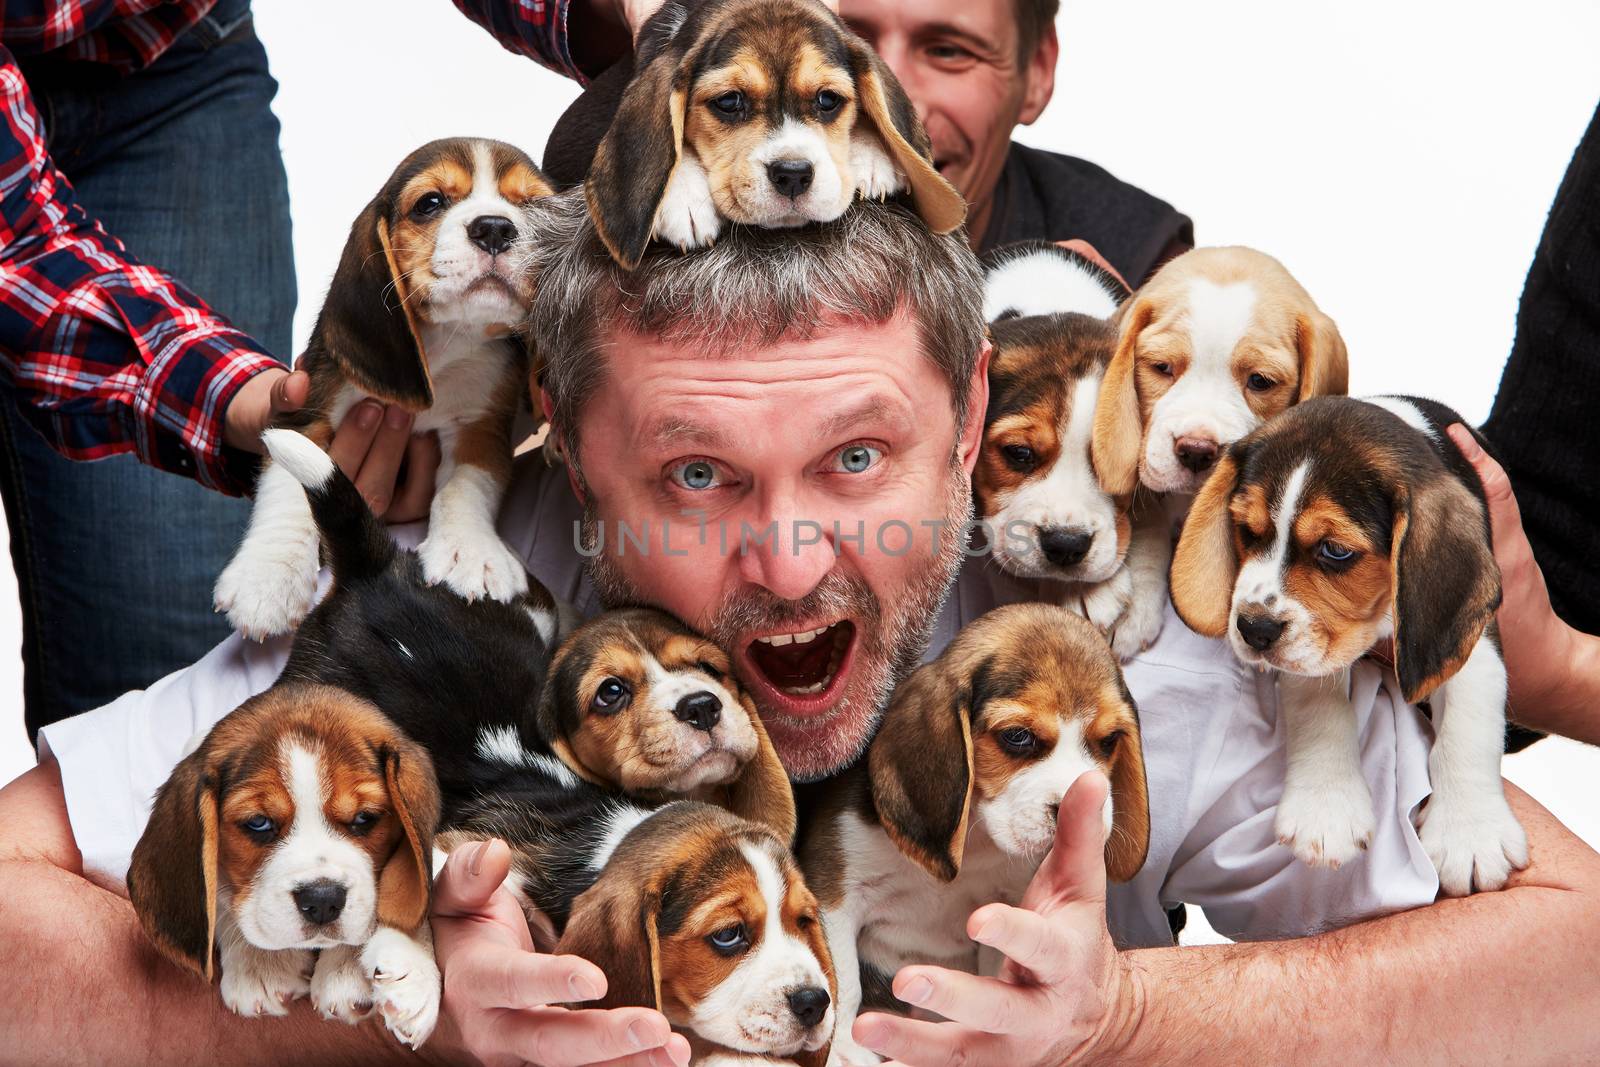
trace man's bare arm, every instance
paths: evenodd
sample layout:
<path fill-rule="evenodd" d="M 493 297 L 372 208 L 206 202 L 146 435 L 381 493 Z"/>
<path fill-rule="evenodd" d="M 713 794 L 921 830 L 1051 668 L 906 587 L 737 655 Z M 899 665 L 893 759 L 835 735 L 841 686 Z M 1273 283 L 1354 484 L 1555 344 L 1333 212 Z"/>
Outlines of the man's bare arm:
<path fill-rule="evenodd" d="M 1593 1023 L 1600 985 L 1600 858 L 1531 798 L 1507 784 L 1508 798 L 1530 837 L 1531 864 L 1502 891 L 1442 902 L 1315 937 L 1282 942 L 1115 952 L 1105 929 L 1100 791 L 1076 785 L 1063 804 L 1057 842 L 1019 908 L 990 904 L 973 913 L 968 933 L 1009 957 L 1000 978 L 987 979 L 927 966 L 904 967 L 893 981 L 896 995 L 956 1021 L 941 1024 L 871 1013 L 858 1018 L 853 1035 L 864 1045 L 918 1067 L 957 1063 L 973 1067 L 1059 1067 L 1066 1064 L 1292 1065 L 1346 1067 L 1352 1064 L 1565 1064 L 1600 1061 L 1600 1031 Z"/>

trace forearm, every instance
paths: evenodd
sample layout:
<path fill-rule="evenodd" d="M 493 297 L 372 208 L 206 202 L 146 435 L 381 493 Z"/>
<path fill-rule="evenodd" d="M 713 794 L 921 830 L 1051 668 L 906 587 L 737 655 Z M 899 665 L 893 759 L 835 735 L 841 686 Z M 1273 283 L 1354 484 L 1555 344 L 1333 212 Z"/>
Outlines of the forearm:
<path fill-rule="evenodd" d="M 1233 1065 L 1250 1062 L 1342 1067 L 1361 1062 L 1433 1064 L 1516 1062 L 1523 1064 L 1591 1062 L 1600 1056 L 1600 1031 L 1593 1025 L 1595 1005 L 1600 1002 L 1600 971 L 1593 964 L 1600 947 L 1600 859 L 1534 802 L 1508 785 L 1509 800 L 1535 844 L 1534 861 L 1505 891 L 1453 900 L 1297 941 L 1135 951 L 1123 955 L 1134 1006 L 1120 1021 L 1120 1063 Z"/>
<path fill-rule="evenodd" d="M 1516 723 L 1600 746 L 1600 638 L 1565 626 L 1561 647 L 1530 650 L 1529 655 L 1547 658 L 1551 670 L 1528 672 L 1527 677 L 1535 677 L 1546 683 L 1536 690 L 1518 683 L 1521 673 L 1511 676 L 1510 716 Z"/>

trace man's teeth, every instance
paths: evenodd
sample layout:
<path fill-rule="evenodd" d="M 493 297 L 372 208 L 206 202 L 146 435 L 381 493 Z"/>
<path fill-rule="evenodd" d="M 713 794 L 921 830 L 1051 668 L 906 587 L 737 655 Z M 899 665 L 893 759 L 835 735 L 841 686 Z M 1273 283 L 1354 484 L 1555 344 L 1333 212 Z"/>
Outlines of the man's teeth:
<path fill-rule="evenodd" d="M 830 629 L 832 625 L 825 625 L 812 630 L 796 633 L 774 635 L 756 638 L 757 641 L 773 646 L 783 646 L 793 643 L 809 643 Z"/>
<path fill-rule="evenodd" d="M 781 691 L 787 694 L 796 696 L 803 695 L 813 695 L 821 692 L 831 684 L 835 677 L 843 658 L 843 649 L 836 646 L 831 655 L 822 680 L 803 687 L 786 686 L 781 687 Z"/>

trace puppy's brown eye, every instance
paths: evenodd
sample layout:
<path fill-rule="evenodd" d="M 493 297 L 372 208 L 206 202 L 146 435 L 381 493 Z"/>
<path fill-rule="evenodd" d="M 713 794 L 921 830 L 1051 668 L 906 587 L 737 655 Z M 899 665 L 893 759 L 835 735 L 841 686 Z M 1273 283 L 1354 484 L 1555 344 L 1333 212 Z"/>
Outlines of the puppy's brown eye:
<path fill-rule="evenodd" d="M 749 947 L 749 940 L 744 924 L 740 923 L 719 930 L 707 935 L 706 941 L 718 954 L 729 957 L 739 954 Z"/>
<path fill-rule="evenodd" d="M 1160 361 L 1149 364 L 1151 368 L 1160 375 L 1166 377 L 1172 377 L 1173 373 L 1172 365 L 1169 362 Z"/>
<path fill-rule="evenodd" d="M 1317 547 L 1317 558 L 1319 562 L 1338 568 L 1349 565 L 1356 555 L 1356 551 L 1331 540 L 1323 540 Z"/>
<path fill-rule="evenodd" d="M 425 219 L 432 218 L 441 212 L 446 204 L 445 198 L 437 192 L 430 192 L 419 198 L 413 206 L 411 213 L 414 217 Z"/>
<path fill-rule="evenodd" d="M 710 663 L 704 660 L 699 660 L 696 665 L 700 671 L 715 679 L 720 681 L 723 677 L 723 673 Z"/>
<path fill-rule="evenodd" d="M 378 813 L 370 811 L 361 811 L 356 814 L 349 824 L 350 831 L 358 835 L 363 835 L 371 831 L 381 817 Z"/>
<path fill-rule="evenodd" d="M 711 104 L 712 108 L 720 114 L 727 117 L 739 117 L 746 109 L 746 97 L 741 91 L 730 91 L 712 99 Z"/>
<path fill-rule="evenodd" d="M 1273 388 L 1276 383 L 1271 379 L 1258 372 L 1251 374 L 1247 380 L 1247 388 L 1255 392 L 1264 392 Z"/>
<path fill-rule="evenodd" d="M 821 89 L 816 96 L 816 104 L 819 114 L 826 116 L 836 113 L 841 107 L 844 101 L 842 95 L 827 89 Z"/>
<path fill-rule="evenodd" d="M 1122 731 L 1116 730 L 1108 734 L 1098 742 L 1098 746 L 1103 756 L 1110 757 L 1114 755 L 1123 736 Z"/>
<path fill-rule="evenodd" d="M 593 702 L 594 708 L 600 713 L 609 715 L 618 713 L 625 707 L 632 695 L 631 687 L 621 679 L 614 677 L 607 677 L 598 686 Z"/>
<path fill-rule="evenodd" d="M 1023 473 L 1033 470 L 1037 463 L 1037 456 L 1033 449 L 1025 445 L 1007 445 L 1002 448 L 1002 454 L 1008 464 L 1013 470 Z"/>
<path fill-rule="evenodd" d="M 1014 726 L 1002 730 L 996 735 L 999 743 L 1004 750 L 1011 754 L 1020 756 L 1032 753 L 1038 747 L 1038 740 L 1035 734 L 1026 728 Z"/>

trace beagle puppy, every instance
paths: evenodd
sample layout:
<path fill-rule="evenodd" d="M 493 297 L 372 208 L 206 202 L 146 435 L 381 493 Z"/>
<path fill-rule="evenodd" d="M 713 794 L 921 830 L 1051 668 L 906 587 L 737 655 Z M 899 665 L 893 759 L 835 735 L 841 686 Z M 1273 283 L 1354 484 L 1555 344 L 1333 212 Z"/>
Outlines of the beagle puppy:
<path fill-rule="evenodd" d="M 767 826 L 706 805 L 678 801 L 656 811 L 619 840 L 595 883 L 576 899 L 557 951 L 603 962 L 609 984 L 605 999 L 585 1007 L 645 1006 L 659 1010 L 691 1040 L 695 1062 L 703 1067 L 772 1067 L 782 1064 L 822 1067 L 834 1029 L 835 974 L 817 904 L 782 836 Z"/>
<path fill-rule="evenodd" d="M 1315 395 L 1341 395 L 1347 390 L 1347 352 L 1336 326 L 1277 260 L 1247 247 L 1191 249 L 1163 266 L 1120 312 L 1118 340 L 1097 405 L 1092 446 L 1096 470 L 1112 494 L 1131 493 L 1137 484 L 1160 493 L 1194 494 L 1225 447 L 1286 408 Z"/>
<path fill-rule="evenodd" d="M 1002 247 L 985 257 L 985 301 L 992 351 L 983 443 L 973 478 L 975 509 L 996 564 L 1010 575 L 1043 582 L 1045 597 L 1085 616 L 1106 635 L 1124 661 L 1149 645 L 1161 631 L 1166 597 L 1166 552 L 1149 541 L 1165 536 L 1160 529 L 1136 529 L 1130 519 L 1135 495 L 1107 493 L 1092 467 L 1091 442 L 1097 398 L 1118 337 L 1111 319 L 1129 291 L 1114 276 L 1076 253 L 1045 241 L 1030 241 Z"/>
<path fill-rule="evenodd" d="M 909 1011 L 887 992 L 892 975 L 909 963 L 932 963 L 973 972 L 994 970 L 999 961 L 983 958 L 966 934 L 966 919 L 978 906 L 995 901 L 1017 902 L 1053 842 L 1056 810 L 1071 784 L 1087 770 L 1104 771 L 1112 786 L 1105 813 L 1107 871 L 1114 881 L 1130 880 L 1144 863 L 1149 841 L 1148 800 L 1137 709 L 1107 644 L 1089 622 L 1058 606 L 1032 603 L 998 607 L 964 628 L 938 658 L 918 668 L 893 696 L 865 761 L 821 787 L 800 848 L 801 866 L 819 900 L 840 983 L 833 1063 L 876 1063 L 876 1056 L 854 1044 L 849 1033 L 861 1005 Z"/>
<path fill-rule="evenodd" d="M 401 733 L 373 704 L 333 687 L 287 681 L 253 698 L 220 720 L 159 790 L 148 824 L 134 851 L 127 883 L 141 926 L 167 957 L 210 982 L 215 975 L 214 950 L 220 955 L 222 1000 L 232 1011 L 249 1016 L 286 1014 L 290 1001 L 307 995 L 324 1015 L 353 1023 L 376 1011 L 399 1040 L 419 1048 L 435 1027 L 441 987 L 428 925 L 432 840 L 441 807 L 429 754 Z"/>
<path fill-rule="evenodd" d="M 356 220 L 299 368 L 311 375 L 311 397 L 301 410 L 278 421 L 326 447 L 351 407 L 370 396 L 415 412 L 414 432 L 436 432 L 443 453 L 430 512 L 429 534 L 419 553 L 428 581 L 443 583 L 467 598 L 513 599 L 527 589 L 526 571 L 493 527 L 513 456 L 512 426 L 528 371 L 528 353 L 514 333 L 531 302 L 529 204 L 552 189 L 525 153 L 499 141 L 456 138 L 431 142 L 407 156 Z M 239 550 L 216 582 L 215 605 L 241 634 L 257 639 L 289 631 L 308 613 L 315 595 L 319 558 L 316 530 L 297 480 L 267 462 L 259 476 L 251 522 Z"/>
<path fill-rule="evenodd" d="M 1418 817 L 1419 835 L 1448 896 L 1495 889 L 1527 861 L 1527 839 L 1504 797 L 1499 768 L 1505 733 L 1506 676 L 1493 619 L 1502 596 L 1483 491 L 1472 468 L 1443 430 L 1460 416 L 1436 402 L 1404 397 L 1365 399 L 1321 398 L 1298 405 L 1229 447 L 1197 496 L 1173 558 L 1172 597 L 1180 617 L 1198 633 L 1227 638 L 1242 661 L 1277 670 L 1288 741 L 1288 774 L 1276 816 L 1277 835 L 1307 863 L 1336 866 L 1357 857 L 1374 830 L 1372 802 L 1358 763 L 1356 721 L 1347 699 L 1349 667 L 1379 642 L 1392 637 L 1396 675 L 1407 702 L 1429 701 L 1436 737 L 1429 764 L 1434 793 Z"/>
<path fill-rule="evenodd" d="M 784 228 L 837 219 L 857 197 L 880 199 L 906 191 L 929 228 L 942 235 L 962 225 L 966 203 L 931 163 L 931 144 L 907 96 L 885 63 L 833 13 L 815 0 L 670 0 L 641 28 L 630 79 L 620 94 L 601 90 L 573 108 L 615 115 L 593 152 L 592 165 L 566 168 L 587 175 L 586 193 L 597 230 L 619 265 L 633 269 L 653 239 L 687 249 L 711 244 L 726 223 Z M 576 145 L 561 152 L 582 157 L 585 149 Z M 568 122 L 597 127 L 592 116 Z"/>

